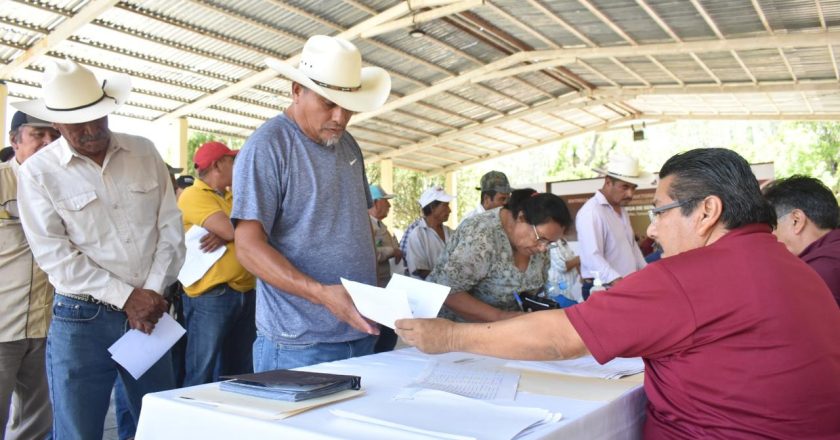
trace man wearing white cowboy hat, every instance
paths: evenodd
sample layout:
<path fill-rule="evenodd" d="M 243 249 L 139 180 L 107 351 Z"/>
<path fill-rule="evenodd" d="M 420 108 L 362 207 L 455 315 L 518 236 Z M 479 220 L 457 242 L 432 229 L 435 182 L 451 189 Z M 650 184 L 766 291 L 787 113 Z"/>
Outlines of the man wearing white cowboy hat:
<path fill-rule="evenodd" d="M 360 315 L 340 281 L 341 277 L 372 285 L 376 284 L 376 260 L 368 214 L 372 201 L 360 148 L 346 128 L 353 113 L 378 109 L 390 93 L 390 75 L 379 67 L 362 67 L 360 51 L 345 39 L 318 35 L 312 37 L 305 43 L 297 68 L 275 60 L 267 60 L 268 64 L 290 80 L 292 104 L 280 115 L 267 121 L 247 140 L 234 165 L 234 187 L 237 191 L 231 216 L 234 223 L 238 257 L 243 266 L 258 277 L 256 319 L 258 335 L 254 345 L 254 371 L 296 367 L 372 353 L 378 328 Z"/>
<path fill-rule="evenodd" d="M 636 241 L 625 206 L 631 201 L 637 185 L 654 183 L 654 176 L 641 170 L 637 159 L 624 155 L 617 154 L 612 156 L 605 169 L 592 169 L 605 177 L 603 186 L 578 212 L 575 220 L 580 250 L 581 274 L 583 281 L 582 296 L 587 299 L 595 277 L 605 285 L 609 285 L 621 278 L 646 266 L 646 264 Z"/>
<path fill-rule="evenodd" d="M 168 307 L 162 296 L 164 288 L 175 280 L 184 258 L 183 230 L 168 171 L 152 143 L 144 138 L 109 131 L 108 116 L 124 103 L 131 89 L 129 77 L 117 76 L 99 82 L 91 71 L 69 60 L 49 63 L 45 69 L 41 100 L 12 104 L 28 114 L 51 122 L 63 137 L 42 149 L 20 166 L 19 197 L 27 202 L 21 205 L 21 220 L 36 261 L 47 274 L 56 292 L 47 343 L 47 367 L 54 422 L 53 439 L 101 439 L 111 391 L 118 377 L 125 386 L 130 411 L 136 424 L 143 394 L 175 387 L 168 353 L 137 380 L 112 360 L 107 349 L 131 327 L 149 334 Z"/>

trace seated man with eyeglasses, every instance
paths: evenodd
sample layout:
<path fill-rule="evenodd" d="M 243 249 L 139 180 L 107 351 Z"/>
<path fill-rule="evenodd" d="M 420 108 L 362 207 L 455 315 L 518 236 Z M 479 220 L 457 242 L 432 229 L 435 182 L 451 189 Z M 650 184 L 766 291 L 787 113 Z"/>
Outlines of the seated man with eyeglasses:
<path fill-rule="evenodd" d="M 557 195 L 536 192 L 532 188 L 513 191 L 506 205 L 478 214 L 461 224 L 447 244 L 428 280 L 451 287 L 451 292 L 439 316 L 463 321 L 482 322 L 496 321 L 522 314 L 516 295 L 521 292 L 535 291 L 543 287 L 547 279 L 550 262 L 547 250 L 555 245 L 571 223 L 571 216 L 564 202 Z"/>
<path fill-rule="evenodd" d="M 661 181 L 654 195 L 654 220 L 647 233 L 662 245 L 665 258 L 617 282 L 608 294 L 592 296 L 588 301 L 565 309 L 541 311 L 490 324 L 461 324 L 442 319 L 397 320 L 396 331 L 406 342 L 428 353 L 461 351 L 514 359 L 541 360 L 573 358 L 591 353 L 602 364 L 618 357 L 642 357 L 645 363 L 645 389 L 649 402 L 643 437 L 650 439 L 836 438 L 840 430 L 840 343 L 840 312 L 829 290 L 818 274 L 779 244 L 771 232 L 777 220 L 774 211 L 763 198 L 756 179 L 744 158 L 727 149 L 696 149 L 671 157 L 660 170 Z"/>

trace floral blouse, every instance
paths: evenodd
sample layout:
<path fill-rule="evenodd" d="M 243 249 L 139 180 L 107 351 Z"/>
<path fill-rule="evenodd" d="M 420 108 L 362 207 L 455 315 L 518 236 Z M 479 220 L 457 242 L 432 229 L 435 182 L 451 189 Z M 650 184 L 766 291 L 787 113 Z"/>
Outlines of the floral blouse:
<path fill-rule="evenodd" d="M 512 292 L 533 291 L 542 288 L 546 281 L 550 262 L 547 253 L 539 253 L 531 256 L 527 269 L 523 272 L 514 266 L 513 250 L 509 240 L 502 227 L 500 216 L 501 207 L 468 218 L 461 224 L 447 243 L 444 251 L 427 280 L 451 287 L 450 294 L 465 291 L 477 299 L 502 310 L 513 311 L 520 310 Z M 444 305 L 439 316 L 464 321 Z"/>

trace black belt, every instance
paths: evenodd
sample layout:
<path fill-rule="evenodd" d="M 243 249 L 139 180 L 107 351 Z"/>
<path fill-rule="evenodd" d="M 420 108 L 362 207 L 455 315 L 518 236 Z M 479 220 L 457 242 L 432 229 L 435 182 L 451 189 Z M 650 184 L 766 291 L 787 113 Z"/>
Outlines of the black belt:
<path fill-rule="evenodd" d="M 123 312 L 124 310 L 114 305 L 97 299 L 91 296 L 92 295 L 80 294 L 58 293 L 58 295 L 84 302 L 105 306 L 107 308 L 113 311 Z"/>

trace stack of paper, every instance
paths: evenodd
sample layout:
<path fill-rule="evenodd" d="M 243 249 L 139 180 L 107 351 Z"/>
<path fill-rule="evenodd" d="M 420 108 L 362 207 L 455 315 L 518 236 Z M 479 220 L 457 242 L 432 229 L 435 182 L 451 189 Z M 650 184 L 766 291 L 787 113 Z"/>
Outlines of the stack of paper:
<path fill-rule="evenodd" d="M 292 402 L 273 400 L 222 391 L 218 387 L 208 386 L 188 388 L 178 397 L 185 401 L 212 407 L 218 411 L 266 420 L 280 420 L 323 405 L 352 398 L 364 394 L 363 390 L 347 390 L 326 396 L 297 402 Z"/>
<path fill-rule="evenodd" d="M 387 405 L 372 407 L 359 406 L 350 410 L 333 409 L 331 413 L 340 417 L 414 433 L 419 433 L 435 438 L 463 440 L 470 439 L 509 440 L 518 437 L 522 432 L 544 424 L 559 421 L 562 415 L 538 408 L 496 405 L 483 401 L 468 398 L 434 390 L 421 390 L 407 400 L 396 400 Z M 395 433 L 394 438 L 400 437 Z"/>
<path fill-rule="evenodd" d="M 591 356 L 585 356 L 580 358 L 560 361 L 513 361 L 506 363 L 505 367 L 543 372 L 609 379 L 615 379 L 644 372 L 644 364 L 641 358 L 616 358 L 605 364 L 601 365 Z"/>

